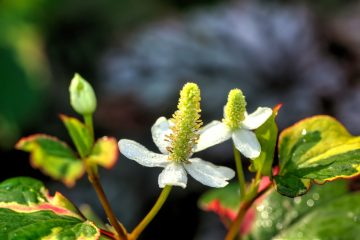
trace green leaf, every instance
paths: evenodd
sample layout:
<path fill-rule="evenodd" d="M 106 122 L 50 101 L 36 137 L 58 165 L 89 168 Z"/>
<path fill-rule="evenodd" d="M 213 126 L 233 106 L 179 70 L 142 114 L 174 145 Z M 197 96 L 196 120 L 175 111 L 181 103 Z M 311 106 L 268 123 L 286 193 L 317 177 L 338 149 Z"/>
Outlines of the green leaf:
<path fill-rule="evenodd" d="M 88 127 L 77 119 L 72 117 L 69 117 L 64 115 L 60 115 L 61 120 L 62 120 L 66 127 L 75 145 L 75 146 L 79 153 L 82 158 L 87 156 L 90 152 L 92 148 L 94 141 L 93 137 Z"/>
<path fill-rule="evenodd" d="M 31 178 L 20 177 L 18 178 L 8 179 L 0 184 L 0 239 L 11 240 L 55 239 L 96 240 L 100 238 L 100 230 L 91 222 L 84 219 L 78 212 L 73 204 L 60 194 L 56 193 L 54 197 L 51 197 L 41 182 Z"/>
<path fill-rule="evenodd" d="M 116 162 L 118 158 L 118 152 L 119 152 L 116 139 L 108 137 L 103 137 L 99 139 L 98 139 L 93 148 L 90 154 L 85 160 L 91 163 L 97 164 L 105 168 L 110 169 Z"/>
<path fill-rule="evenodd" d="M 280 194 L 275 191 L 268 192 L 263 198 L 258 200 L 250 209 L 253 213 L 254 218 L 250 230 L 247 237 L 253 240 L 272 239 L 281 232 L 292 228 L 292 226 L 297 224 L 300 222 L 310 214 L 317 209 L 328 204 L 341 197 L 349 194 L 347 184 L 348 182 L 339 180 L 330 183 L 323 186 L 315 186 L 305 195 L 294 198 L 289 198 Z M 316 239 L 316 236 L 308 236 L 308 239 Z M 281 239 L 299 239 L 297 238 L 285 237 Z M 335 239 L 340 239 L 339 235 L 335 235 Z M 318 220 L 314 219 L 311 223 L 314 223 Z M 319 238 L 322 239 L 330 239 L 328 238 Z"/>
<path fill-rule="evenodd" d="M 335 119 L 328 116 L 316 116 L 301 121 L 285 130 L 281 134 L 279 138 L 279 150 L 280 172 L 275 178 L 276 188 L 281 194 L 291 197 L 301 195 L 307 192 L 313 182 L 320 184 L 340 178 L 350 178 L 360 174 L 360 137 L 354 137 Z"/>
<path fill-rule="evenodd" d="M 262 196 L 255 201 L 251 208 L 247 211 L 240 229 L 245 239 L 253 240 L 274 239 L 274 236 L 282 236 L 277 239 L 299 239 L 293 235 L 285 236 L 281 235 L 283 230 L 286 232 L 301 223 L 305 223 L 309 226 L 313 222 L 317 221 L 314 212 L 344 197 L 355 198 L 359 193 L 353 194 L 349 192 L 347 181 L 343 180 L 338 180 L 322 186 L 315 186 L 305 195 L 294 198 L 289 198 L 280 194 L 273 189 L 268 191 Z M 230 220 L 234 219 L 238 210 L 240 197 L 238 184 L 234 183 L 222 189 L 211 190 L 203 195 L 200 199 L 199 204 L 201 208 L 207 211 L 215 211 L 226 224 Z M 357 221 L 360 221 L 360 203 L 354 202 L 347 207 L 339 208 L 339 216 L 350 216 Z M 308 234 L 300 239 L 332 239 L 329 237 L 320 237 L 313 230 L 313 235 Z M 359 231 L 359 224 L 351 221 L 346 227 L 350 229 L 354 232 Z M 345 227 L 333 236 L 336 239 L 357 239 L 355 238 L 343 238 L 339 232 L 345 230 Z M 327 215 L 326 211 L 321 210 L 323 221 L 324 226 Z M 304 227 L 301 231 L 305 231 L 308 227 Z M 309 216 L 314 219 L 308 220 Z M 336 228 L 332 225 L 327 227 Z M 346 221 L 343 217 L 341 221 Z M 340 224 L 341 228 L 345 224 Z M 331 213 L 329 218 L 332 218 Z"/>
<path fill-rule="evenodd" d="M 3 181 L 0 185 L 0 198 L 1 202 L 11 203 L 12 202 L 18 203 L 24 205 L 28 205 L 41 203 L 46 201 L 47 193 L 43 185 L 40 181 L 31 178 L 21 177 L 17 177 L 19 178 L 14 178 Z"/>
<path fill-rule="evenodd" d="M 281 105 L 277 105 L 273 110 L 272 116 L 261 126 L 254 131 L 261 146 L 261 152 L 259 157 L 252 159 L 250 167 L 249 166 L 250 171 L 256 172 L 260 171 L 262 175 L 266 176 L 270 176 L 272 173 L 272 165 L 274 157 L 275 148 L 277 139 L 278 129 L 275 119 L 279 110 L 281 107 Z"/>
<path fill-rule="evenodd" d="M 232 183 L 223 188 L 213 189 L 208 191 L 199 198 L 198 204 L 200 208 L 206 211 L 212 211 L 217 213 L 220 217 L 224 217 L 229 219 L 233 219 L 237 212 L 240 205 L 240 189 L 238 183 Z"/>
<path fill-rule="evenodd" d="M 43 173 L 57 180 L 61 180 L 63 182 L 68 186 L 73 186 L 76 180 L 82 176 L 84 172 L 84 168 L 83 163 L 79 160 L 68 146 L 63 142 L 53 137 L 47 135 L 41 134 L 37 134 L 24 138 L 23 138 L 16 144 L 16 148 L 20 150 L 26 151 L 31 153 L 30 161 L 32 166 L 35 168 L 39 168 Z"/>
<path fill-rule="evenodd" d="M 307 239 L 358 239 L 360 230 L 360 193 L 356 193 L 344 196 L 333 201 L 316 209 L 291 226 L 290 228 L 282 232 L 273 238 L 276 239 L 300 239 L 298 240 Z"/>

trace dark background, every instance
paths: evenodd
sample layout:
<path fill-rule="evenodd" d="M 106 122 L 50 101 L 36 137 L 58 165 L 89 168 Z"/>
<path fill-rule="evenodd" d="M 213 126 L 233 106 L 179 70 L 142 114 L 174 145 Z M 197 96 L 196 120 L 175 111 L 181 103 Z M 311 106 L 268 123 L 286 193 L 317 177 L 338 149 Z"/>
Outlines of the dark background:
<path fill-rule="evenodd" d="M 68 86 L 74 72 L 78 72 L 94 85 L 98 98 L 98 109 L 95 115 L 96 136 L 110 135 L 118 139 L 127 138 L 135 140 L 156 151 L 156 147 L 151 140 L 150 127 L 160 115 L 169 117 L 176 109 L 178 93 L 184 83 L 190 80 L 198 83 L 202 91 L 202 116 L 204 123 L 222 118 L 222 108 L 229 90 L 236 87 L 241 88 L 246 96 L 250 113 L 258 106 L 274 107 L 278 103 L 284 103 L 278 118 L 279 127 L 282 129 L 305 117 L 318 114 L 329 114 L 335 116 L 355 135 L 360 134 L 360 82 L 359 78 L 360 36 L 360 4 L 356 1 L 284 1 L 146 0 L 93 0 L 89 1 L 73 0 L 1 0 L 0 5 L 0 140 L 1 180 L 18 175 L 31 176 L 45 181 L 53 193 L 56 189 L 62 192 L 77 204 L 89 203 L 101 218 L 106 219 L 86 176 L 71 189 L 53 181 L 30 167 L 27 154 L 12 149 L 19 137 L 41 132 L 57 136 L 62 139 L 69 141 L 67 134 L 58 118 L 59 113 L 76 115 L 69 106 Z M 225 229 L 214 214 L 201 212 L 197 206 L 196 200 L 208 188 L 190 179 L 186 190 L 175 188 L 164 208 L 143 234 L 141 239 L 222 239 Z M 101 171 L 102 181 L 119 218 L 130 231 L 153 204 L 160 191 L 157 185 L 157 179 L 160 169 L 147 169 L 121 156 L 118 162 L 112 171 Z M 196 155 L 217 164 L 233 167 L 231 146 L 227 143 L 202 152 Z"/>

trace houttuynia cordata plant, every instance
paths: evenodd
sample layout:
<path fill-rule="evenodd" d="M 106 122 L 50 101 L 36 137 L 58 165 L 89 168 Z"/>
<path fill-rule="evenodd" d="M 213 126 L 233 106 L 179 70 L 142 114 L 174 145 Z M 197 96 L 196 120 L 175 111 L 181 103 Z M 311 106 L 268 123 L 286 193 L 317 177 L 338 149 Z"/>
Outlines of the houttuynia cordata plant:
<path fill-rule="evenodd" d="M 44 134 L 36 134 L 20 139 L 16 145 L 17 149 L 29 152 L 31 165 L 54 179 L 62 182 L 68 186 L 73 186 L 85 173 L 93 186 L 111 225 L 100 225 L 90 220 L 73 204 L 59 192 L 52 197 L 40 181 L 26 177 L 11 178 L 0 183 L 0 239 L 9 240 L 58 239 L 81 239 L 92 240 L 101 239 L 136 240 L 163 206 L 173 187 L 186 188 L 188 176 L 213 189 L 203 194 L 198 204 L 202 209 L 217 212 L 227 229 L 226 240 L 241 239 L 357 239 L 360 232 L 360 193 L 349 190 L 349 179 L 360 175 L 360 137 L 351 135 L 337 120 L 329 116 L 321 115 L 304 119 L 278 134 L 276 118 L 281 106 L 257 108 L 254 112 L 249 114 L 246 109 L 246 98 L 240 89 L 231 89 L 223 110 L 224 116 L 221 121 L 215 120 L 204 126 L 201 117 L 201 93 L 197 83 L 188 83 L 181 89 L 177 109 L 170 118 L 159 117 L 151 128 L 152 138 L 160 152 L 153 152 L 135 141 L 110 137 L 94 138 L 93 114 L 97 106 L 96 95 L 91 85 L 77 73 L 70 83 L 70 103 L 74 110 L 82 116 L 82 120 L 69 116 L 59 115 L 73 142 L 75 149 L 55 137 Z M 99 166 L 110 169 L 116 162 L 120 154 L 146 167 L 158 167 L 163 168 L 158 177 L 158 186 L 162 189 L 158 199 L 145 217 L 131 230 L 127 229 L 115 215 L 102 187 L 98 171 Z M 236 171 L 196 157 L 196 153 L 229 140 L 232 144 Z M 246 183 L 241 154 L 250 162 L 249 170 L 255 177 Z"/>

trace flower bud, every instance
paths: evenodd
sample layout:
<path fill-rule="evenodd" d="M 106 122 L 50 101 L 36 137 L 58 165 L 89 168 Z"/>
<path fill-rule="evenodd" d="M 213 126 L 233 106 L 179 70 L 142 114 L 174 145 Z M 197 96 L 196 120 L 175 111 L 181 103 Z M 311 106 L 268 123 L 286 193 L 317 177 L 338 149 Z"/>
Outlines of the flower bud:
<path fill-rule="evenodd" d="M 225 105 L 224 112 L 224 117 L 223 122 L 231 129 L 237 129 L 245 118 L 246 104 L 245 98 L 241 90 L 239 89 L 233 89 L 229 92 L 228 97 L 227 104 Z"/>
<path fill-rule="evenodd" d="M 95 93 L 91 85 L 77 73 L 76 73 L 71 81 L 69 89 L 70 95 L 70 101 L 71 105 L 76 112 L 80 114 L 85 115 L 91 114 L 95 111 L 97 103 Z"/>

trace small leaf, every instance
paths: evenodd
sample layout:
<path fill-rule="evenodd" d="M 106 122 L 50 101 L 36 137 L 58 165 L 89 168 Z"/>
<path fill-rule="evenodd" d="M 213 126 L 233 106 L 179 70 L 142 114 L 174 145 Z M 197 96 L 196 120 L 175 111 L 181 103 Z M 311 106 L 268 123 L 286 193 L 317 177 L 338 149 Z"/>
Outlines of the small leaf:
<path fill-rule="evenodd" d="M 301 195 L 307 192 L 313 182 L 320 184 L 340 178 L 350 178 L 360 174 L 360 137 L 354 137 L 336 120 L 328 116 L 316 116 L 304 120 L 283 131 L 279 138 L 279 150 L 280 172 L 275 178 L 276 188 L 281 194 L 291 197 Z"/>
<path fill-rule="evenodd" d="M 87 126 L 75 118 L 66 116 L 64 115 L 60 115 L 61 120 L 62 120 L 66 127 L 75 145 L 75 146 L 79 153 L 81 157 L 83 157 L 87 156 L 90 152 L 92 148 L 94 141 L 93 137 L 90 131 Z"/>
<path fill-rule="evenodd" d="M 232 220 L 235 218 L 237 212 L 240 205 L 240 189 L 238 183 L 232 183 L 223 188 L 213 189 L 208 191 L 200 197 L 198 204 L 200 208 L 206 211 L 212 211 L 218 214 L 220 217 L 225 218 Z"/>
<path fill-rule="evenodd" d="M 57 180 L 61 180 L 63 182 L 68 186 L 73 186 L 76 180 L 82 176 L 84 172 L 84 168 L 83 163 L 79 160 L 68 146 L 63 142 L 53 137 L 47 135 L 41 134 L 37 134 L 24 138 L 23 138 L 16 144 L 16 148 L 20 150 L 26 151 L 31 153 L 30 161 L 32 166 L 35 168 L 39 168 L 43 173 Z"/>
<path fill-rule="evenodd" d="M 0 239 L 9 240 L 55 239 L 93 240 L 99 239 L 100 235 L 100 231 L 92 222 L 88 221 L 78 214 L 77 210 L 73 211 L 70 209 L 77 209 L 70 201 L 58 193 L 53 197 L 49 196 L 46 189 L 41 182 L 31 178 L 22 177 L 5 180 L 0 185 Z"/>
<path fill-rule="evenodd" d="M 86 161 L 90 162 L 91 163 L 97 164 L 105 168 L 110 169 L 116 162 L 118 158 L 118 148 L 116 139 L 108 137 L 103 137 L 99 139 L 98 139 L 93 148 L 90 154 L 87 158 Z"/>
<path fill-rule="evenodd" d="M 270 176 L 272 172 L 272 165 L 274 157 L 275 148 L 277 139 L 278 129 L 275 119 L 282 104 L 278 104 L 273 110 L 272 116 L 261 126 L 257 129 L 255 131 L 256 136 L 260 143 L 261 147 L 261 151 L 260 156 L 252 160 L 249 169 L 254 172 L 260 171 L 264 176 Z"/>

